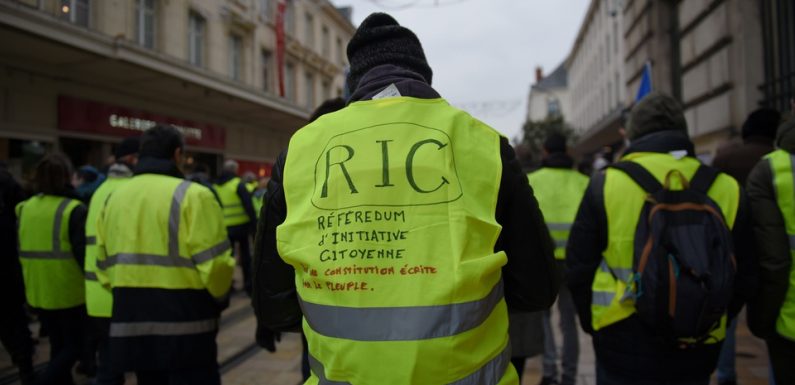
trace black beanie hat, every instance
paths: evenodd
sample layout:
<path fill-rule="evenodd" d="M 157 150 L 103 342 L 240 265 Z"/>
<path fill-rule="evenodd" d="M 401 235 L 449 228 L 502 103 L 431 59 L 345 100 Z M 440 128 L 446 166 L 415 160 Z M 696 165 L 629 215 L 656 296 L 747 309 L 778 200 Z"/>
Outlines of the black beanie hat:
<path fill-rule="evenodd" d="M 140 143 L 140 138 L 136 136 L 137 137 L 130 137 L 123 139 L 121 143 L 117 147 L 114 153 L 115 158 L 118 160 L 125 156 L 139 153 Z"/>
<path fill-rule="evenodd" d="M 567 140 L 565 136 L 559 133 L 551 133 L 546 139 L 543 144 L 543 148 L 550 154 L 557 153 L 566 153 L 567 147 Z"/>
<path fill-rule="evenodd" d="M 384 13 L 373 13 L 362 22 L 347 46 L 347 54 L 350 65 L 347 87 L 351 93 L 356 89 L 363 75 L 376 66 L 384 64 L 390 64 L 416 72 L 424 78 L 429 85 L 432 81 L 432 71 L 428 64 L 420 41 L 412 31 L 399 25 L 397 21 L 389 15 Z"/>
<path fill-rule="evenodd" d="M 742 127 L 741 133 L 743 138 L 746 138 L 750 136 L 761 136 L 773 139 L 776 137 L 776 131 L 781 121 L 781 115 L 777 110 L 766 108 L 762 108 L 754 111 L 748 116 Z"/>

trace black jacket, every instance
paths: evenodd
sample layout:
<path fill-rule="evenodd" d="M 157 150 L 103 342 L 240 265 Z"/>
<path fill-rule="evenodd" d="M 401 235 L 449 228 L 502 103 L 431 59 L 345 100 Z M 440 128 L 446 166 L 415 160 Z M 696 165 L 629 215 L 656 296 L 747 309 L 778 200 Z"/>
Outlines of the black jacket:
<path fill-rule="evenodd" d="M 607 220 L 604 203 L 604 171 L 592 177 L 570 234 L 566 255 L 567 281 L 578 312 L 582 328 L 592 335 L 597 361 L 611 372 L 619 373 L 629 379 L 651 379 L 669 381 L 697 380 L 707 378 L 715 368 L 721 344 L 717 344 L 685 350 L 675 349 L 661 343 L 654 332 L 646 328 L 637 317 L 633 316 L 595 332 L 592 328 L 591 309 L 592 284 L 595 272 L 602 259 L 602 254 L 607 246 Z M 741 192 L 740 204 L 732 233 L 738 267 L 735 284 L 735 292 L 729 307 L 729 317 L 734 318 L 755 289 L 753 243 L 749 236 L 749 220 L 744 193 Z M 686 136 L 670 131 L 664 131 L 642 137 L 628 149 L 627 153 L 638 152 L 651 152 L 666 153 L 677 150 L 684 150 L 693 156 L 693 145 Z"/>
<path fill-rule="evenodd" d="M 773 182 L 774 178 L 768 159 L 762 159 L 752 170 L 747 181 L 747 189 L 752 214 L 753 234 L 757 241 L 757 247 L 759 270 L 759 289 L 756 296 L 750 301 L 748 311 L 748 324 L 753 334 L 761 338 L 771 338 L 777 335 L 775 324 L 789 288 L 792 263 L 789 239 L 783 217 L 777 203 L 776 192 Z M 795 121 L 779 128 L 777 143 L 778 147 L 795 155 Z"/>
<path fill-rule="evenodd" d="M 24 289 L 18 252 L 17 220 L 15 210 L 16 205 L 25 199 L 22 188 L 14 179 L 11 174 L 4 170 L 0 170 L 0 282 L 2 293 L 2 309 L 21 307 L 25 300 Z"/>
<path fill-rule="evenodd" d="M 556 298 L 559 284 L 553 254 L 554 247 L 529 183 L 507 139 L 501 138 L 501 155 L 503 167 L 496 209 L 496 219 L 503 228 L 494 250 L 504 250 L 509 260 L 502 270 L 505 287 L 505 298 L 509 309 L 519 311 L 536 311 L 549 308 Z M 275 163 L 269 185 L 263 214 L 259 220 L 255 246 L 253 283 L 254 287 L 252 302 L 257 316 L 259 328 L 267 328 L 277 331 L 293 331 L 299 329 L 302 316 L 296 293 L 293 268 L 282 260 L 276 249 L 276 228 L 285 220 L 287 211 L 282 184 L 286 153 L 282 153 Z M 369 99 L 390 84 L 395 84 L 402 95 L 423 98 L 435 98 L 439 95 L 415 73 L 387 65 L 377 67 L 366 74 L 352 97 L 352 101 Z"/>

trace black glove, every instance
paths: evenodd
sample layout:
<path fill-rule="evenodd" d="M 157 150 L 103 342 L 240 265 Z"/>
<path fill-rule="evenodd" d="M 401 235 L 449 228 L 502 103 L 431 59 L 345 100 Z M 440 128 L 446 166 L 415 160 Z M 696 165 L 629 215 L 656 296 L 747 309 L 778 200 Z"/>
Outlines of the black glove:
<path fill-rule="evenodd" d="M 270 352 L 276 352 L 276 347 L 275 343 L 281 339 L 280 333 L 274 332 L 267 328 L 263 326 L 258 325 L 256 332 L 256 341 L 259 346 Z"/>

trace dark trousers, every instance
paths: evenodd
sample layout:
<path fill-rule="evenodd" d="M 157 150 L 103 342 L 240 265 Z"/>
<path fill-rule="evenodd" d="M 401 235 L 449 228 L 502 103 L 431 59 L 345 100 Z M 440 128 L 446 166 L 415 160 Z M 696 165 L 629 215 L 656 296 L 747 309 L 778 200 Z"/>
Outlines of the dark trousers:
<path fill-rule="evenodd" d="M 90 317 L 91 332 L 96 343 L 97 357 L 97 367 L 94 385 L 122 385 L 126 381 L 123 373 L 115 372 L 110 362 L 109 341 L 110 318 Z"/>
<path fill-rule="evenodd" d="M 84 305 L 78 307 L 60 310 L 40 310 L 39 315 L 42 325 L 46 327 L 49 333 L 50 349 L 50 360 L 46 368 L 37 377 L 38 383 L 44 385 L 66 385 L 73 384 L 71 371 L 83 351 L 84 334 L 87 318 Z"/>
<path fill-rule="evenodd" d="M 136 371 L 136 376 L 138 381 L 138 385 L 221 385 L 221 380 L 217 365 L 212 366 L 191 368 L 175 370 L 149 371 Z"/>
<path fill-rule="evenodd" d="M 308 343 L 304 334 L 301 332 L 302 346 L 302 354 L 301 367 L 302 379 L 305 383 L 311 375 L 311 372 L 308 355 Z"/>
<path fill-rule="evenodd" d="M 516 370 L 519 378 L 521 384 L 521 382 L 522 378 L 526 361 L 527 357 L 511 357 L 511 362 Z"/>
<path fill-rule="evenodd" d="M 239 252 L 239 262 L 242 270 L 244 281 L 244 289 L 247 294 L 251 295 L 252 287 L 251 272 L 252 266 L 249 239 L 249 227 L 248 223 L 243 225 L 227 227 L 228 235 L 233 252 L 237 244 Z"/>
<path fill-rule="evenodd" d="M 3 313 L 0 317 L 0 341 L 8 352 L 15 366 L 19 367 L 20 377 L 25 383 L 32 378 L 33 372 L 32 360 L 33 350 L 33 343 L 28 325 L 28 319 L 23 305 L 21 301 L 7 301 L 10 302 L 7 306 L 3 306 Z"/>
<path fill-rule="evenodd" d="M 766 340 L 770 357 L 775 383 L 780 385 L 787 384 L 795 384 L 795 352 L 795 341 L 788 340 L 777 335 L 776 337 Z"/>
<path fill-rule="evenodd" d="M 632 378 L 627 378 L 621 375 L 621 373 L 609 372 L 602 366 L 597 363 L 596 366 L 596 384 L 599 385 L 708 385 L 710 380 L 709 376 L 700 380 L 669 381 L 661 380 L 640 380 Z M 670 370 L 676 370 L 674 367 Z"/>

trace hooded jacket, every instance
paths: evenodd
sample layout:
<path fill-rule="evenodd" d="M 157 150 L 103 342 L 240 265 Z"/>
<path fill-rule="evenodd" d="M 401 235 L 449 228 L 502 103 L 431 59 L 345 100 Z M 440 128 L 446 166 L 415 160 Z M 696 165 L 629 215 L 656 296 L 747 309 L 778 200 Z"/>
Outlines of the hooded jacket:
<path fill-rule="evenodd" d="M 585 194 L 570 235 L 566 254 L 567 280 L 580 320 L 581 327 L 592 336 L 598 363 L 612 373 L 619 373 L 628 380 L 645 380 L 652 379 L 671 382 L 707 379 L 716 366 L 721 344 L 706 345 L 684 350 L 669 347 L 661 343 L 655 333 L 642 324 L 636 314 L 596 332 L 592 329 L 591 304 L 593 279 L 608 243 L 607 218 L 604 202 L 605 173 L 601 172 L 593 177 Z M 728 309 L 730 319 L 735 317 L 754 290 L 753 244 L 748 236 L 749 224 L 744 195 L 741 191 L 737 215 L 732 233 L 737 266 L 734 295 Z M 676 151 L 682 151 L 694 158 L 693 145 L 686 134 L 679 130 L 663 130 L 647 133 L 634 139 L 626 153 L 668 153 Z"/>
<path fill-rule="evenodd" d="M 747 189 L 751 211 L 753 234 L 757 242 L 757 253 L 759 273 L 759 287 L 757 293 L 749 303 L 748 314 L 748 324 L 753 334 L 763 339 L 776 336 L 776 321 L 788 290 L 790 273 L 792 266 L 789 241 L 783 216 L 777 204 L 776 193 L 773 183 L 773 173 L 768 159 L 761 159 L 752 170 L 747 181 Z M 795 120 L 780 126 L 777 136 L 776 143 L 777 147 L 795 155 Z"/>
<path fill-rule="evenodd" d="M 502 173 L 496 208 L 496 220 L 503 227 L 494 250 L 505 250 L 508 260 L 502 269 L 506 302 L 510 311 L 537 311 L 549 308 L 556 298 L 559 282 L 555 269 L 553 254 L 554 246 L 531 188 L 510 144 L 506 138 L 501 138 Z M 298 303 L 293 267 L 285 263 L 278 254 L 276 246 L 276 228 L 286 219 L 287 209 L 282 185 L 284 168 L 287 152 L 281 154 L 275 163 L 269 185 L 263 214 L 259 220 L 255 244 L 253 290 L 252 301 L 258 321 L 258 335 L 262 330 L 285 331 L 297 331 L 300 327 L 302 313 Z M 419 74 L 391 65 L 380 65 L 364 75 L 359 86 L 352 96 L 351 101 L 368 100 L 391 84 L 396 86 L 401 95 L 422 98 L 438 98 L 439 94 L 429 86 Z"/>

